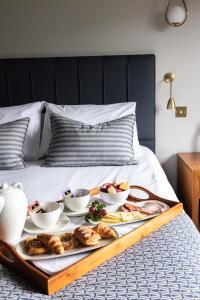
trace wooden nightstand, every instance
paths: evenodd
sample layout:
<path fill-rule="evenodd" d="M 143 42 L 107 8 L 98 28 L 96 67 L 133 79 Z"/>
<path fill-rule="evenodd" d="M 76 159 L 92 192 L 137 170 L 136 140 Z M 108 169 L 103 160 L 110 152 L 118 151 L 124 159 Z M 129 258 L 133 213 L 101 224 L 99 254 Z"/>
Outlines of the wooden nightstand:
<path fill-rule="evenodd" d="M 178 153 L 177 156 L 177 191 L 178 197 L 183 204 L 185 210 L 192 219 L 198 229 L 200 229 L 199 226 L 200 217 L 199 216 L 199 212 L 200 190 L 200 153 Z"/>

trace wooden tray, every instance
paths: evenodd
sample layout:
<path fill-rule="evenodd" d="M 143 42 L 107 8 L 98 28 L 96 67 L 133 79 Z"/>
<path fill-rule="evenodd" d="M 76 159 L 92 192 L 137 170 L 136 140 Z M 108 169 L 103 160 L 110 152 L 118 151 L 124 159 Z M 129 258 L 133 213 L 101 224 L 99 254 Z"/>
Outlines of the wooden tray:
<path fill-rule="evenodd" d="M 39 269 L 29 261 L 26 261 L 16 252 L 15 247 L 0 239 L 0 263 L 17 272 L 39 288 L 44 294 L 50 295 L 56 292 L 80 277 L 121 252 L 130 247 L 142 239 L 162 226 L 168 223 L 182 213 L 183 209 L 182 203 L 177 202 L 165 199 L 157 196 L 146 189 L 138 186 L 131 186 L 131 189 L 138 189 L 147 193 L 149 197 L 148 199 L 153 199 L 161 201 L 169 205 L 170 209 L 163 213 L 146 222 L 130 232 L 106 246 L 93 252 L 86 257 L 61 271 L 53 275 L 48 275 Z M 97 195 L 99 192 L 99 188 L 95 188 L 91 190 L 91 195 Z M 131 196 L 129 197 L 130 201 L 142 201 L 145 199 L 141 199 Z"/>

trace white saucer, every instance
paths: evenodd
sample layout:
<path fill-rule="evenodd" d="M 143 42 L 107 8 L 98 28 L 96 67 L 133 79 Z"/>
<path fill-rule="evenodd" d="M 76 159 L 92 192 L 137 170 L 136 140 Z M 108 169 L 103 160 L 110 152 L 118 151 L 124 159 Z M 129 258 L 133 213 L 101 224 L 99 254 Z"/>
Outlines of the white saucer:
<path fill-rule="evenodd" d="M 75 211 L 70 211 L 69 209 L 65 207 L 64 210 L 64 212 L 67 216 L 72 217 L 84 216 L 85 215 L 89 212 L 89 207 L 87 207 L 84 209 L 79 211 L 73 212 Z"/>
<path fill-rule="evenodd" d="M 43 229 L 39 228 L 33 224 L 30 218 L 30 216 L 27 216 L 26 221 L 24 227 L 24 231 L 30 234 L 38 234 L 48 232 L 60 232 L 65 230 L 68 226 L 70 222 L 70 220 L 65 212 L 62 212 L 59 219 L 57 223 L 51 227 L 50 227 L 47 229 Z"/>

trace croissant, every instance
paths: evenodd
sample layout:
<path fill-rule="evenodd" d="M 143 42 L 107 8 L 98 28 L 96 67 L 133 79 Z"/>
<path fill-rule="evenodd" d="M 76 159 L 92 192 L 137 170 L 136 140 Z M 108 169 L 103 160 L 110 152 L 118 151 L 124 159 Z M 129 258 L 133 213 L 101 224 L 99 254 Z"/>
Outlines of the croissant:
<path fill-rule="evenodd" d="M 64 252 L 64 248 L 59 236 L 47 234 L 42 234 L 37 236 L 40 241 L 51 250 L 55 253 L 58 254 L 62 254 Z"/>
<path fill-rule="evenodd" d="M 64 234 L 60 236 L 60 239 L 62 243 L 65 250 L 71 250 L 75 248 L 79 245 L 80 245 L 80 240 L 72 233 L 64 233 Z"/>
<path fill-rule="evenodd" d="M 79 239 L 82 244 L 86 246 L 92 246 L 98 244 L 98 242 L 101 238 L 101 236 L 94 230 L 91 227 L 81 226 L 77 228 L 76 228 L 74 232 L 75 236 Z"/>
<path fill-rule="evenodd" d="M 28 237 L 24 242 L 24 246 L 26 250 L 29 253 L 27 254 L 34 255 L 38 255 L 43 254 L 48 252 L 48 248 L 44 246 L 44 244 L 36 237 Z"/>
<path fill-rule="evenodd" d="M 100 223 L 98 224 L 92 229 L 95 230 L 101 237 L 106 239 L 106 238 L 110 239 L 108 238 L 114 238 L 116 237 L 116 233 L 114 229 L 110 227 L 105 225 L 105 224 Z"/>

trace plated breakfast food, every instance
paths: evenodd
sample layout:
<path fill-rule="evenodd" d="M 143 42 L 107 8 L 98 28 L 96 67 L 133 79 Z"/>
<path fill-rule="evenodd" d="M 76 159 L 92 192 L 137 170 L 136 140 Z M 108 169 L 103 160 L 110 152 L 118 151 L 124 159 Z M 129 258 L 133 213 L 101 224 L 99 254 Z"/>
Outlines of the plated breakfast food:
<path fill-rule="evenodd" d="M 122 183 L 117 183 L 111 184 L 113 183 L 107 183 L 103 184 L 100 188 L 100 196 L 103 200 L 105 202 L 111 204 L 116 204 L 118 203 L 123 204 L 126 200 L 128 196 L 130 191 L 130 187 L 128 183 L 126 182 L 120 182 Z"/>
<path fill-rule="evenodd" d="M 121 206 L 119 206 L 116 210 L 116 206 L 107 207 L 103 203 L 102 205 L 98 200 L 94 201 L 89 209 L 89 213 L 87 214 L 85 219 L 89 222 L 94 224 L 98 224 L 117 225 L 123 225 L 140 221 L 149 219 L 169 209 L 169 206 L 164 203 L 160 201 L 154 200 L 147 200 L 139 202 L 133 204 L 127 201 Z"/>
<path fill-rule="evenodd" d="M 110 204 L 116 204 L 118 203 L 123 204 L 126 200 L 128 197 L 130 191 L 130 187 L 128 183 L 126 182 L 122 182 L 120 183 L 104 183 L 100 188 L 100 196 L 103 201 Z"/>
<path fill-rule="evenodd" d="M 130 187 L 128 183 L 126 182 L 120 182 L 122 183 L 117 183 L 111 184 L 113 183 L 107 183 L 103 184 L 103 185 L 100 189 L 100 191 L 105 193 L 112 194 L 119 193 L 130 189 Z"/>
<path fill-rule="evenodd" d="M 156 200 L 148 200 L 144 201 L 139 202 L 141 203 L 137 203 L 131 204 L 127 202 L 121 208 L 122 211 L 125 212 L 139 211 L 140 212 L 147 215 L 152 215 L 156 214 L 161 213 L 169 209 L 169 206 L 166 204 L 160 201 Z"/>
<path fill-rule="evenodd" d="M 118 234 L 116 230 L 111 227 L 107 226 L 103 224 L 98 224 L 94 227 L 80 226 L 75 229 L 74 232 L 66 232 L 59 235 L 53 234 L 39 234 L 36 236 L 31 236 L 22 241 L 17 245 L 16 249 L 24 259 L 38 260 L 39 259 L 46 259 L 65 256 L 84 252 L 96 249 L 104 246 L 110 243 L 114 239 L 118 238 Z"/>

